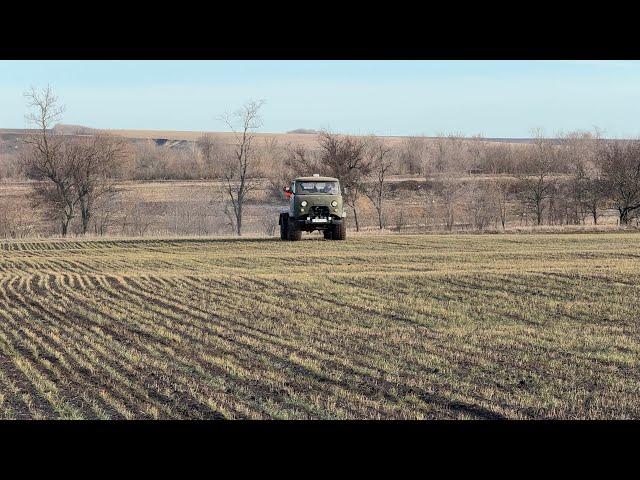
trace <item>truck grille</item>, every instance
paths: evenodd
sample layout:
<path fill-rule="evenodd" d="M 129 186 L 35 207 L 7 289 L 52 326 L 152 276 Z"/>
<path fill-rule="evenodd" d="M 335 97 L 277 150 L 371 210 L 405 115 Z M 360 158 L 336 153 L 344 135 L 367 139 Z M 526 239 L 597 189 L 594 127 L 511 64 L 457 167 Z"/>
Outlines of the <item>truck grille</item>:
<path fill-rule="evenodd" d="M 329 207 L 325 206 L 314 206 L 310 208 L 310 215 L 313 217 L 323 217 L 325 218 L 329 217 L 330 213 Z"/>

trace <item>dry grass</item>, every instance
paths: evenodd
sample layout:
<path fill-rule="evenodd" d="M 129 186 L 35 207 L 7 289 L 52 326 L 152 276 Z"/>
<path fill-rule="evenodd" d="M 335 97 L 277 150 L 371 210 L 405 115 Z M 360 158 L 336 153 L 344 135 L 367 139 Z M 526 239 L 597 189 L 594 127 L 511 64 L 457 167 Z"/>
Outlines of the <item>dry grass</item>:
<path fill-rule="evenodd" d="M 135 229 L 122 230 L 123 218 L 131 208 L 137 204 L 141 205 L 144 218 L 151 224 L 144 235 L 151 236 L 220 235 L 232 234 L 232 229 L 227 225 L 228 220 L 223 211 L 223 184 L 218 181 L 201 180 L 185 181 L 124 181 L 117 186 L 121 191 L 111 224 L 107 231 L 108 236 L 135 235 Z M 397 231 L 399 206 L 402 205 L 403 216 L 401 233 L 444 232 L 444 222 L 440 206 L 429 208 L 429 217 L 425 219 L 425 200 L 416 189 L 397 192 L 390 196 L 385 204 L 385 219 L 387 230 Z M 282 205 L 274 195 L 267 180 L 261 180 L 258 188 L 247 201 L 243 226 L 246 235 L 264 234 L 264 220 L 269 219 L 277 223 L 278 211 Z M 31 182 L 0 182 L 0 204 L 19 205 L 32 217 L 30 224 L 34 235 L 51 236 L 57 226 L 29 207 L 29 194 L 32 188 Z M 529 231 L 536 232 L 565 232 L 590 230 L 611 230 L 617 228 L 617 215 L 615 211 L 603 211 L 599 220 L 600 225 L 592 226 L 588 217 L 586 226 L 569 225 L 536 227 L 522 224 L 515 215 L 517 210 L 515 200 L 509 211 L 507 231 L 513 233 Z M 365 198 L 361 198 L 358 207 L 358 215 L 363 233 L 379 235 L 376 213 L 370 202 Z M 468 205 L 462 200 L 456 210 L 456 230 L 471 231 L 475 230 L 465 209 Z M 423 180 L 416 176 L 391 176 L 388 182 L 392 185 L 408 180 Z M 348 209 L 348 229 L 355 230 L 352 212 Z M 493 220 L 486 228 L 490 230 L 503 231 Z M 75 227 L 80 226 L 77 220 Z"/>
<path fill-rule="evenodd" d="M 347 242 L 201 239 L 79 241 L 8 241 L 0 249 L 0 418 L 636 418 L 640 417 L 640 303 L 640 234 L 531 235 L 387 236 L 353 238 Z"/>

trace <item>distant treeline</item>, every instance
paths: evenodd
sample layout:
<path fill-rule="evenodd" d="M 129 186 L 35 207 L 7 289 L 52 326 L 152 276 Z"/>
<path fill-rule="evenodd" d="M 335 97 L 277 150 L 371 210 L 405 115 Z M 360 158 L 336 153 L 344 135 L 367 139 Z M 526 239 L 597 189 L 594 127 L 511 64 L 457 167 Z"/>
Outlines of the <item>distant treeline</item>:
<path fill-rule="evenodd" d="M 115 183 L 124 180 L 216 180 L 224 186 L 220 204 L 210 206 L 223 212 L 235 232 L 242 235 L 244 208 L 253 198 L 259 182 L 268 181 L 274 198 L 284 199 L 281 188 L 297 176 L 318 173 L 339 177 L 344 190 L 345 203 L 351 209 L 355 228 L 360 229 L 359 211 L 364 202 L 374 209 L 378 228 L 388 227 L 391 205 L 402 208 L 402 199 L 395 198 L 388 178 L 392 175 L 408 175 L 423 179 L 425 187 L 414 193 L 421 198 L 425 221 L 452 231 L 461 223 L 482 230 L 496 224 L 505 229 L 509 220 L 515 216 L 537 225 L 597 223 L 602 211 L 614 209 L 622 226 L 637 223 L 640 210 L 640 140 L 607 140 L 597 132 L 571 132 L 548 139 L 537 130 L 528 143 L 508 143 L 492 141 L 478 136 L 444 135 L 433 137 L 408 137 L 392 143 L 383 137 L 343 135 L 328 131 L 313 132 L 318 142 L 313 146 L 291 143 L 283 144 L 272 138 L 259 138 L 254 134 L 261 124 L 259 112 L 263 102 L 249 102 L 238 111 L 224 117 L 235 138 L 231 143 L 223 143 L 212 135 L 204 135 L 194 142 L 182 142 L 179 148 L 160 147 L 154 142 L 134 142 L 78 127 L 53 128 L 52 124 L 62 113 L 52 90 L 29 92 L 30 119 L 36 130 L 22 140 L 18 149 L 1 148 L 0 176 L 33 180 L 32 205 L 58 226 L 57 232 L 65 235 L 71 226 L 79 222 L 79 233 L 108 231 L 95 225 L 96 209 L 106 209 L 119 196 Z M 7 232 L 15 231 L 5 225 L 0 230 Z"/>

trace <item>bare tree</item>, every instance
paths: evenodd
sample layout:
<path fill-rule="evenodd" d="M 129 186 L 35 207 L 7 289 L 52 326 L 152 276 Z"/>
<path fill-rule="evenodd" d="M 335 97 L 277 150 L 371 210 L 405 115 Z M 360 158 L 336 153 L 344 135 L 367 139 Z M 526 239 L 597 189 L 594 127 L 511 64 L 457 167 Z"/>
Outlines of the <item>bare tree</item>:
<path fill-rule="evenodd" d="M 267 211 L 262 217 L 260 222 L 263 230 L 264 234 L 270 237 L 274 237 L 277 227 L 278 229 L 278 211 L 273 211 L 275 212 Z"/>
<path fill-rule="evenodd" d="M 596 157 L 601 136 L 600 131 L 596 128 L 594 132 L 580 131 L 570 132 L 563 136 L 559 151 L 562 170 L 566 169 L 569 173 L 566 189 L 568 195 L 563 200 L 566 209 L 567 221 L 574 223 L 584 223 L 586 217 L 591 215 L 595 224 L 597 224 L 598 212 L 603 199 L 599 170 Z"/>
<path fill-rule="evenodd" d="M 496 216 L 499 220 L 503 230 L 505 230 L 508 216 L 508 204 L 510 199 L 511 183 L 508 179 L 498 177 L 491 182 L 491 186 L 493 202 L 493 206 L 497 214 Z"/>
<path fill-rule="evenodd" d="M 167 150 L 158 148 L 152 141 L 135 146 L 134 158 L 132 175 L 132 179 L 139 180 L 166 179 L 168 175 L 168 154 Z"/>
<path fill-rule="evenodd" d="M 517 159 L 522 150 L 530 147 L 526 145 L 518 145 L 514 146 L 506 143 L 484 143 L 484 144 L 485 151 L 482 160 L 482 169 L 495 175 L 507 173 L 516 173 L 517 163 Z"/>
<path fill-rule="evenodd" d="M 430 153 L 424 166 L 424 172 L 427 185 L 433 182 L 433 189 L 442 206 L 446 230 L 452 231 L 455 223 L 456 206 L 464 196 L 468 185 L 460 177 L 468 170 L 469 158 L 465 149 L 466 143 L 463 137 L 458 135 L 440 135 L 434 139 Z"/>
<path fill-rule="evenodd" d="M 269 188 L 271 197 L 276 199 L 280 203 L 288 201 L 282 188 L 288 186 L 293 179 L 297 177 L 309 175 L 311 172 L 318 173 L 322 172 L 330 174 L 328 168 L 322 164 L 320 151 L 316 149 L 310 149 L 303 145 L 290 143 L 282 147 L 273 148 L 269 145 L 264 153 L 270 153 L 272 157 L 269 165 L 263 163 L 263 170 L 269 182 Z"/>
<path fill-rule="evenodd" d="M 212 164 L 214 156 L 215 148 L 215 140 L 211 134 L 204 133 L 196 140 L 196 144 L 197 150 L 202 156 L 205 164 Z"/>
<path fill-rule="evenodd" d="M 436 224 L 437 212 L 436 203 L 437 195 L 435 182 L 431 182 L 427 179 L 425 183 L 424 188 L 418 187 L 421 192 L 422 198 L 423 196 L 424 208 L 425 232 L 427 231 Z"/>
<path fill-rule="evenodd" d="M 447 175 L 447 177 L 442 177 L 435 183 L 435 191 L 442 203 L 443 209 L 445 226 L 448 231 L 452 231 L 455 224 L 455 217 L 456 205 L 462 195 L 464 184 L 460 181 L 456 180 L 453 175 Z"/>
<path fill-rule="evenodd" d="M 536 218 L 537 225 L 541 225 L 547 201 L 550 197 L 554 186 L 554 181 L 550 178 L 555 162 L 555 152 L 553 144 L 550 140 L 545 138 L 539 130 L 534 130 L 534 142 L 533 149 L 526 165 L 527 171 L 520 176 L 523 200 L 528 207 L 533 210 Z"/>
<path fill-rule="evenodd" d="M 357 212 L 357 201 L 363 191 L 363 184 L 370 171 L 370 166 L 365 155 L 365 143 L 361 138 L 350 136 L 334 134 L 325 130 L 320 133 L 319 138 L 321 149 L 321 165 L 326 173 L 339 179 L 343 190 L 343 200 L 353 210 L 356 231 L 359 231 L 359 224 Z"/>
<path fill-rule="evenodd" d="M 61 118 L 64 107 L 60 105 L 50 86 L 40 91 L 33 88 L 25 94 L 28 106 L 31 110 L 26 116 L 27 122 L 34 126 L 37 133 L 30 135 L 25 139 L 28 149 L 23 156 L 25 170 L 28 176 L 39 181 L 34 184 L 35 204 L 44 207 L 49 216 L 59 222 L 62 236 L 66 236 L 70 221 L 75 217 L 78 198 L 74 181 L 74 173 L 82 153 L 78 145 L 67 144 L 62 137 L 52 134 L 53 124 Z"/>
<path fill-rule="evenodd" d="M 597 225 L 600 211 L 605 205 L 607 198 L 606 184 L 602 177 L 602 166 L 600 160 L 600 156 L 604 143 L 602 132 L 597 128 L 584 139 L 586 161 L 583 162 L 578 169 L 578 176 L 581 183 L 580 190 L 580 198 L 582 215 L 591 215 L 594 225 Z"/>
<path fill-rule="evenodd" d="M 478 134 L 473 136 L 466 142 L 466 146 L 469 158 L 468 162 L 469 170 L 469 174 L 472 171 L 483 171 L 487 162 L 487 143 L 482 135 Z"/>
<path fill-rule="evenodd" d="M 78 200 L 73 179 L 73 175 L 80 153 L 77 146 L 65 144 L 62 137 L 52 134 L 51 130 L 55 122 L 59 121 L 64 110 L 50 86 L 40 91 L 32 87 L 25 95 L 27 105 L 31 110 L 26 116 L 27 123 L 31 124 L 38 132 L 30 135 L 24 140 L 28 147 L 22 158 L 27 176 L 39 181 L 34 186 L 34 204 L 44 207 L 49 216 L 59 222 L 63 237 L 67 234 L 69 223 L 76 215 L 76 208 Z"/>
<path fill-rule="evenodd" d="M 257 187 L 255 181 L 257 176 L 256 159 L 253 144 L 256 130 L 261 127 L 262 121 L 260 114 L 260 108 L 265 104 L 263 100 L 248 102 L 239 110 L 231 114 L 223 114 L 222 119 L 235 135 L 235 140 L 233 152 L 225 158 L 222 176 L 225 183 L 225 191 L 228 203 L 226 210 L 230 210 L 232 214 L 231 218 L 236 232 L 239 237 L 242 233 L 243 211 L 248 194 Z"/>
<path fill-rule="evenodd" d="M 420 174 L 426 157 L 428 148 L 426 137 L 415 136 L 404 139 L 398 150 L 398 159 L 399 167 L 404 173 L 413 174 Z"/>
<path fill-rule="evenodd" d="M 633 214 L 640 209 L 640 141 L 636 140 L 622 141 L 612 141 L 603 142 L 600 154 L 600 159 L 604 184 L 614 206 L 618 211 L 620 224 L 628 224 Z"/>
<path fill-rule="evenodd" d="M 490 186 L 483 183 L 476 182 L 469 188 L 468 203 L 468 208 L 471 213 L 471 220 L 474 228 L 481 231 L 488 227 L 492 219 L 494 210 L 493 206 L 494 198 Z"/>
<path fill-rule="evenodd" d="M 124 141 L 103 135 L 93 135 L 86 139 L 79 139 L 68 136 L 53 134 L 52 124 L 59 120 L 63 110 L 51 88 L 48 87 L 40 91 L 33 88 L 25 94 L 30 111 L 26 118 L 28 122 L 36 127 L 37 133 L 28 136 L 25 141 L 28 147 L 23 156 L 23 161 L 27 175 L 38 181 L 34 186 L 35 204 L 44 207 L 45 212 L 59 223 L 62 236 L 67 235 L 70 223 L 77 216 L 81 216 L 81 231 L 84 235 L 88 230 L 95 203 L 102 198 L 109 199 L 114 191 L 114 179 L 122 164 L 124 147 Z"/>
<path fill-rule="evenodd" d="M 122 218 L 122 234 L 126 236 L 126 234 L 140 237 L 144 236 L 153 224 L 152 215 L 145 207 L 145 203 L 138 194 L 131 202 L 129 207 L 126 209 Z"/>
<path fill-rule="evenodd" d="M 198 138 L 196 142 L 196 148 L 202 159 L 201 173 L 204 178 L 219 178 L 221 174 L 222 160 L 225 153 L 224 145 L 212 135 L 205 133 Z"/>
<path fill-rule="evenodd" d="M 405 221 L 403 213 L 404 211 L 403 209 L 399 209 L 399 210 L 396 216 L 396 224 L 395 228 L 396 232 L 400 233 L 404 227 L 405 225 Z"/>
<path fill-rule="evenodd" d="M 375 137 L 372 137 L 367 140 L 367 146 L 366 153 L 373 177 L 370 183 L 364 189 L 364 193 L 373 205 L 377 213 L 379 228 L 384 229 L 383 215 L 384 202 L 387 192 L 386 177 L 393 164 L 393 160 L 390 154 L 392 150 L 379 139 Z"/>
<path fill-rule="evenodd" d="M 118 201 L 119 200 L 117 191 L 112 191 L 100 196 L 95 200 L 91 217 L 91 222 L 95 235 L 99 235 L 102 236 L 107 234 L 109 228 L 115 224 L 116 215 L 118 214 L 121 208 Z"/>
<path fill-rule="evenodd" d="M 582 196 L 582 208 L 584 213 L 588 213 L 592 218 L 594 225 L 597 225 L 601 210 L 604 206 L 606 202 L 607 196 L 606 184 L 602 178 L 600 173 L 597 169 L 593 174 L 593 176 L 588 176 L 584 186 L 584 192 Z"/>
<path fill-rule="evenodd" d="M 430 145 L 428 157 L 425 161 L 425 175 L 429 175 L 435 173 L 441 173 L 447 164 L 448 157 L 448 153 L 450 149 L 449 140 L 444 134 L 438 134 L 433 140 L 432 146 Z"/>
<path fill-rule="evenodd" d="M 547 219 L 547 224 L 550 225 L 563 224 L 565 220 L 563 214 L 566 213 L 568 203 L 566 200 L 569 195 L 566 191 L 566 186 L 559 182 L 551 182 L 547 191 L 546 213 Z"/>
<path fill-rule="evenodd" d="M 59 223 L 61 236 L 66 236 L 71 222 L 79 213 L 79 198 L 74 178 L 77 166 L 81 161 L 84 154 L 79 145 L 68 142 L 62 142 L 51 162 L 45 161 L 32 149 L 26 152 L 25 161 L 28 165 L 28 176 L 38 181 L 33 184 L 34 205 L 43 209 L 48 217 Z"/>
<path fill-rule="evenodd" d="M 33 87 L 28 91 L 24 95 L 27 100 L 28 107 L 32 109 L 25 117 L 26 121 L 38 130 L 38 135 L 41 139 L 43 148 L 50 147 L 55 149 L 56 143 L 51 144 L 49 135 L 54 126 L 54 124 L 60 120 L 65 107 L 59 104 L 58 99 L 50 85 L 40 91 Z"/>
<path fill-rule="evenodd" d="M 82 233 L 86 235 L 97 202 L 101 201 L 103 209 L 105 201 L 114 199 L 117 193 L 116 180 L 124 159 L 125 144 L 121 139 L 105 135 L 96 135 L 86 142 L 78 146 L 80 155 L 72 173 L 80 211 Z"/>
<path fill-rule="evenodd" d="M 24 200 L 17 199 L 10 197 L 0 197 L 0 237 L 5 238 L 23 238 L 28 236 L 34 232 L 34 225 L 36 220 L 34 211 L 28 206 Z"/>
<path fill-rule="evenodd" d="M 281 202 L 286 202 L 286 197 L 282 188 L 288 185 L 294 178 L 312 170 L 319 171 L 319 169 L 311 166 L 313 153 L 305 148 L 304 146 L 287 144 L 282 151 L 282 156 L 277 158 L 273 166 L 266 171 L 266 175 L 269 182 L 271 194 Z"/>

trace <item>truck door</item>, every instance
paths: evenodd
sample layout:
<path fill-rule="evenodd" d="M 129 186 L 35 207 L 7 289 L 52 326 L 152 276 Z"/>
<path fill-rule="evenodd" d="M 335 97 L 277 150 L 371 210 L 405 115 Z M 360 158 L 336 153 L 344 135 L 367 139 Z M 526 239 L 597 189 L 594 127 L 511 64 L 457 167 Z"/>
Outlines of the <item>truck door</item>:
<path fill-rule="evenodd" d="M 290 188 L 290 189 L 293 194 L 290 196 L 289 201 L 289 209 L 290 215 L 294 216 L 295 214 L 295 182 L 292 182 Z"/>

